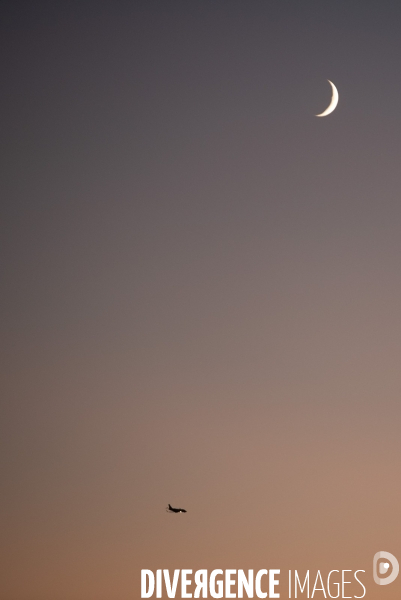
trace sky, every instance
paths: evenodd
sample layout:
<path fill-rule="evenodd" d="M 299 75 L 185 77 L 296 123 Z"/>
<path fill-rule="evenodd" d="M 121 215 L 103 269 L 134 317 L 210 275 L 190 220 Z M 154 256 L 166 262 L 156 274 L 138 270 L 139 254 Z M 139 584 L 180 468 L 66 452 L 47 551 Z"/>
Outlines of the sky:
<path fill-rule="evenodd" d="M 0 600 L 139 600 L 141 569 L 365 569 L 369 600 L 394 600 L 400 598 L 401 578 L 385 588 L 373 585 L 371 566 L 374 553 L 385 549 L 401 559 L 400 479 L 401 229 L 400 5 L 388 0 L 220 0 L 2 1 L 0 11 L 1 292 L 0 431 Z M 339 107 L 326 118 L 314 117 L 330 104 L 330 79 L 339 89 Z M 188 509 L 185 515 L 166 514 L 167 503 Z"/>

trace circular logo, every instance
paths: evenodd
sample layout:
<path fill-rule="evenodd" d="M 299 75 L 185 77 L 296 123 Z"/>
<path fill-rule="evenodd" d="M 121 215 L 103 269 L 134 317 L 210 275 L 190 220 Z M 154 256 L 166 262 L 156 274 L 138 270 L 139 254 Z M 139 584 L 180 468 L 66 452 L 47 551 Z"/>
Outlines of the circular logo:
<path fill-rule="evenodd" d="M 373 577 L 376 584 L 381 585 L 387 585 L 393 582 L 397 577 L 399 573 L 399 565 L 398 561 L 395 556 L 388 552 L 380 551 L 374 555 L 373 562 Z M 381 577 L 378 575 L 385 575 L 389 570 L 391 565 L 392 569 L 389 575 L 385 577 Z M 390 562 L 383 562 L 382 559 L 384 559 Z"/>

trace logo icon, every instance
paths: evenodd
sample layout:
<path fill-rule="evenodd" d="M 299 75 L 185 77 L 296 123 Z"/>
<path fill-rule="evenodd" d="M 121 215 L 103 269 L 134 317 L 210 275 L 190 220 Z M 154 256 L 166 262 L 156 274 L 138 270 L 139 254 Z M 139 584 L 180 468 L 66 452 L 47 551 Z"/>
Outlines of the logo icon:
<path fill-rule="evenodd" d="M 379 551 L 381 552 L 376 553 L 373 559 L 373 577 L 376 584 L 381 585 L 387 585 L 393 582 L 397 577 L 399 573 L 399 565 L 398 561 L 395 556 L 388 552 L 384 551 Z M 385 577 L 380 577 L 379 574 L 384 575 L 389 572 L 390 569 L 390 574 Z"/>

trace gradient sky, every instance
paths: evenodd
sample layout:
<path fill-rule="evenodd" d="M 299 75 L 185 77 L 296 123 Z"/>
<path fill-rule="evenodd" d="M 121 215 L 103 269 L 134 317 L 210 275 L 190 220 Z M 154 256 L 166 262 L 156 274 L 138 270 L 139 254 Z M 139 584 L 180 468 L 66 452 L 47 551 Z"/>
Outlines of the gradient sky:
<path fill-rule="evenodd" d="M 373 586 L 371 567 L 373 554 L 382 549 L 401 557 L 401 316 L 401 74 L 401 5 L 391 0 L 201 0 L 2 1 L 0 23 L 1 183 L 1 471 L 0 600 L 139 600 L 141 568 L 365 569 L 369 600 L 395 600 L 400 598 L 401 578 L 388 587 Z M 336 112 L 324 119 L 314 117 L 328 106 L 331 93 L 327 78 L 336 83 L 341 98 Z M 186 516 L 165 514 L 168 502 L 188 509 Z"/>

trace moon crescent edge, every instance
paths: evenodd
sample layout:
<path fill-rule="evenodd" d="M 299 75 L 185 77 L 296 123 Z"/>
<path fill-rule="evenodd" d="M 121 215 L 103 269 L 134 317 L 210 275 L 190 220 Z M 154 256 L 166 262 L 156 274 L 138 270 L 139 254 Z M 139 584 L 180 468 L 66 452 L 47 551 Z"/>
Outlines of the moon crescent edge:
<path fill-rule="evenodd" d="M 330 84 L 332 88 L 332 98 L 330 103 L 328 107 L 321 113 L 315 116 L 318 117 L 322 117 L 326 116 L 330 114 L 334 111 L 337 106 L 339 100 L 339 96 L 338 91 L 335 85 L 329 80 L 327 80 Z"/>

